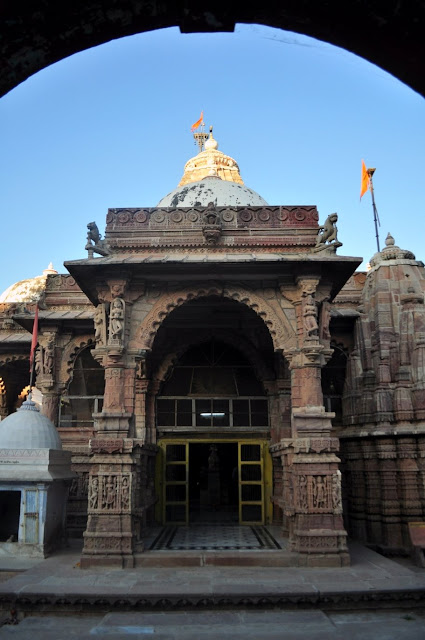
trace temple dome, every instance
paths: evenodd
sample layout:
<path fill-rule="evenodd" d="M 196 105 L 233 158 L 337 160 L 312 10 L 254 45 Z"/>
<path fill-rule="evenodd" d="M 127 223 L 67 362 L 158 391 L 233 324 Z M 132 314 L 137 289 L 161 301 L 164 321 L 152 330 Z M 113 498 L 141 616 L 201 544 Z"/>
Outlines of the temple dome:
<path fill-rule="evenodd" d="M 50 263 L 47 269 L 44 270 L 42 275 L 29 279 L 22 280 L 9 286 L 0 296 L 0 303 L 33 302 L 38 301 L 44 291 L 48 275 L 58 273 L 53 267 L 52 263 Z"/>
<path fill-rule="evenodd" d="M 209 137 L 204 144 L 204 149 L 194 157 L 188 160 L 185 165 L 183 177 L 180 181 L 178 187 L 183 186 L 189 183 L 197 182 L 208 176 L 216 176 L 226 181 L 243 185 L 244 183 L 240 175 L 238 164 L 234 159 L 218 150 L 218 142 L 213 136 L 211 126 Z"/>
<path fill-rule="evenodd" d="M 62 446 L 60 437 L 53 423 L 45 416 L 41 414 L 32 400 L 28 398 L 16 412 L 11 414 L 0 422 L 0 449 L 45 449 L 62 450 Z"/>
<path fill-rule="evenodd" d="M 206 207 L 211 201 L 217 206 L 267 206 L 267 202 L 257 193 L 246 186 L 224 180 L 214 176 L 210 176 L 198 181 L 178 187 L 160 200 L 157 207 L 194 207 L 199 206 Z"/>

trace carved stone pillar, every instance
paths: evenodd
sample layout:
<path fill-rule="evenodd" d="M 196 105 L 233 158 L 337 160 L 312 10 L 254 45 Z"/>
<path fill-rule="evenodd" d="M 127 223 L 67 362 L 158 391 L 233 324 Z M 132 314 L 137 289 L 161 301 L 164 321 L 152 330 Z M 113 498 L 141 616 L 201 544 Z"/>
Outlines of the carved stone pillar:
<path fill-rule="evenodd" d="M 289 294 L 281 288 L 282 294 L 290 298 L 295 308 L 297 323 L 297 346 L 284 353 L 289 363 L 291 374 L 291 397 L 292 405 L 291 438 L 281 439 L 280 443 L 271 447 L 272 454 L 281 454 L 284 466 L 284 509 L 288 524 L 291 549 L 302 555 L 302 563 L 308 566 L 341 566 L 349 563 L 345 531 L 342 518 L 341 475 L 338 466 L 340 461 L 336 454 L 339 449 L 339 441 L 331 435 L 333 413 L 325 412 L 321 383 L 321 369 L 333 353 L 329 346 L 329 315 L 327 303 L 329 292 L 325 286 L 318 292 L 319 279 L 314 277 L 302 277 L 297 282 L 297 290 Z"/>
<path fill-rule="evenodd" d="M 147 418 L 146 413 L 147 393 L 149 384 L 149 380 L 145 379 L 136 379 L 135 396 L 135 437 L 147 443 Z"/>
<path fill-rule="evenodd" d="M 364 463 L 365 487 L 365 504 L 367 516 L 367 542 L 375 544 L 380 543 L 382 539 L 382 525 L 381 502 L 381 483 L 379 469 L 379 461 L 376 456 L 375 441 L 371 440 L 362 440 L 361 445 Z"/>
<path fill-rule="evenodd" d="M 161 383 L 161 381 L 157 379 L 153 379 L 149 382 L 148 389 L 148 393 L 146 397 L 146 433 L 147 441 L 152 444 L 156 444 L 157 440 L 156 425 L 155 419 L 156 413 L 155 407 L 156 399 Z"/>
<path fill-rule="evenodd" d="M 364 461 L 361 449 L 361 441 L 356 439 L 344 442 L 344 456 L 347 467 L 347 480 L 346 485 L 348 509 L 348 519 L 349 533 L 352 538 L 367 542 L 366 521 L 366 493 L 365 478 Z"/>
<path fill-rule="evenodd" d="M 345 566 L 349 564 L 349 557 L 346 544 L 346 532 L 343 525 L 342 515 L 341 476 L 338 466 L 339 460 L 335 454 L 338 449 L 338 440 L 334 438 L 300 438 L 283 441 L 272 447 L 272 453 L 280 453 L 284 458 L 284 511 L 288 524 L 291 550 L 301 554 L 300 563 L 306 566 Z"/>
<path fill-rule="evenodd" d="M 137 528 L 134 524 L 135 517 L 133 513 L 135 508 L 134 491 L 135 465 L 132 457 L 133 441 L 122 438 L 107 439 L 103 437 L 90 440 L 90 448 L 92 455 L 89 480 L 87 529 L 84 533 L 84 546 L 81 561 L 82 568 L 97 565 L 104 565 L 122 567 L 134 567 L 134 554 Z"/>
<path fill-rule="evenodd" d="M 417 449 L 416 438 L 412 437 L 406 438 L 397 439 L 397 461 L 400 492 L 399 492 L 402 521 L 402 530 L 404 546 L 409 549 L 410 543 L 407 527 L 408 521 L 423 520 L 423 514 L 421 498 L 420 477 L 417 461 Z"/>
<path fill-rule="evenodd" d="M 379 463 L 379 478 L 381 497 L 382 529 L 382 542 L 385 550 L 400 550 L 403 546 L 401 526 L 401 514 L 397 465 L 397 454 L 395 440 L 388 438 L 383 439 L 379 438 L 375 442 L 377 456 Z"/>
<path fill-rule="evenodd" d="M 44 415 L 57 427 L 59 426 L 58 422 L 59 418 L 59 406 L 62 390 L 50 390 L 52 389 L 45 390 L 41 387 L 40 391 L 43 393 L 43 399 L 42 403 L 41 412 Z"/>
<path fill-rule="evenodd" d="M 127 291 L 128 283 L 124 280 L 110 280 L 106 289 L 98 289 L 100 304 L 95 318 L 96 348 L 93 353 L 94 357 L 105 368 L 105 388 L 102 412 L 94 415 L 94 438 L 90 440 L 90 467 L 87 528 L 84 534 L 84 545 L 81 563 L 83 567 L 98 565 L 125 567 L 134 566 L 134 556 L 142 516 L 145 504 L 141 505 L 140 478 L 141 459 L 145 455 L 143 439 L 139 440 L 134 439 L 136 427 L 133 418 L 135 411 L 135 394 L 137 370 L 136 359 L 140 354 L 129 353 L 127 348 L 129 319 L 132 299 L 141 293 L 138 291 L 131 295 Z"/>
<path fill-rule="evenodd" d="M 134 368 L 128 369 L 111 364 L 113 365 L 105 367 L 105 387 L 103 407 L 102 413 L 94 414 L 95 421 L 94 426 L 95 432 L 98 437 L 125 437 L 129 435 L 130 424 L 130 420 L 132 416 L 133 406 L 127 401 L 126 392 L 129 391 L 128 387 L 134 386 L 135 373 Z"/>

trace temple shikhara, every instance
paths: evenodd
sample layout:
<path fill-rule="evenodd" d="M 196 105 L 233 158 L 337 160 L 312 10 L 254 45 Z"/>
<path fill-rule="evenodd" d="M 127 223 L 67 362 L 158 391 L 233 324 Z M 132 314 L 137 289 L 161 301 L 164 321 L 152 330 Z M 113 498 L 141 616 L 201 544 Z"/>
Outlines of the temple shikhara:
<path fill-rule="evenodd" d="M 109 208 L 105 229 L 90 221 L 86 243 L 87 258 L 65 262 L 64 274 L 50 267 L 39 277 L 13 285 L 0 297 L 0 543 L 21 548 L 36 541 L 37 519 L 50 518 L 35 506 L 22 508 L 24 500 L 38 501 L 40 481 L 35 467 L 44 469 L 43 492 L 67 490 L 67 513 L 52 525 L 48 547 L 63 535 L 83 539 L 81 565 L 135 566 L 152 548 L 146 542 L 152 530 L 160 541 L 183 527 L 229 525 L 267 537 L 271 527 L 278 527 L 297 566 L 342 566 L 349 564 L 348 537 L 389 555 L 410 552 L 408 523 L 425 518 L 425 266 L 388 234 L 384 248 L 371 258 L 368 272 L 356 271 L 363 258 L 344 256 L 335 212 L 318 212 L 315 206 L 270 204 L 244 184 L 236 160 L 220 151 L 212 131 L 196 134 L 200 152 L 186 163 L 180 184 L 152 208 Z M 40 310 L 35 385 L 28 401 L 29 356 L 36 304 Z M 37 404 L 43 418 L 28 425 L 33 437 L 40 423 L 49 435 L 48 443 L 26 440 L 24 426 Z M 70 464 L 55 476 L 56 458 L 64 465 L 70 454 Z M 51 434 L 52 422 L 60 439 Z M 46 463 L 34 465 L 35 456 Z"/>

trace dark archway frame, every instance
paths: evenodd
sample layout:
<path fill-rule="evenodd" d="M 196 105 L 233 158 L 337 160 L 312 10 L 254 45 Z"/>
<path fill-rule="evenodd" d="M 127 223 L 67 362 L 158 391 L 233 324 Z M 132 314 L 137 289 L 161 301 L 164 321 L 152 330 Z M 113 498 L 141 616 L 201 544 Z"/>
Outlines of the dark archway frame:
<path fill-rule="evenodd" d="M 425 96 L 425 75 L 424 71 L 425 51 L 425 4 L 419 1 L 409 2 L 370 0 L 329 0 L 325 3 L 314 0 L 286 0 L 277 4 L 274 0 L 258 2 L 207 0 L 201 3 L 194 0 L 76 0 L 46 0 L 36 3 L 25 0 L 5 0 L 0 6 L 0 96 L 4 94 L 39 70 L 70 55 L 118 38 L 157 29 L 178 26 L 183 33 L 232 31 L 236 23 L 260 24 L 304 34 L 346 49 L 381 67 L 421 94 Z"/>

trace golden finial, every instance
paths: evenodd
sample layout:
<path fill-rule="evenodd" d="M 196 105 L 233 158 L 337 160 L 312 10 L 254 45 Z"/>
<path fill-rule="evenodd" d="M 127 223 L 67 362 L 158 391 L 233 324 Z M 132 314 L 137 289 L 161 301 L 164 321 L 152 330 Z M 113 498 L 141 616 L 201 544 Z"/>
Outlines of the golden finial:
<path fill-rule="evenodd" d="M 209 134 L 204 131 L 204 122 L 198 121 L 197 126 L 201 127 L 200 133 L 193 133 L 195 141 L 199 148 L 198 154 L 189 160 L 186 164 L 184 170 L 184 174 L 178 186 L 183 186 L 187 184 L 201 180 L 206 177 L 215 176 L 225 181 L 234 182 L 242 185 L 244 184 L 239 172 L 239 168 L 237 162 L 229 156 L 218 150 L 218 143 L 213 134 L 213 127 L 209 126 Z"/>

